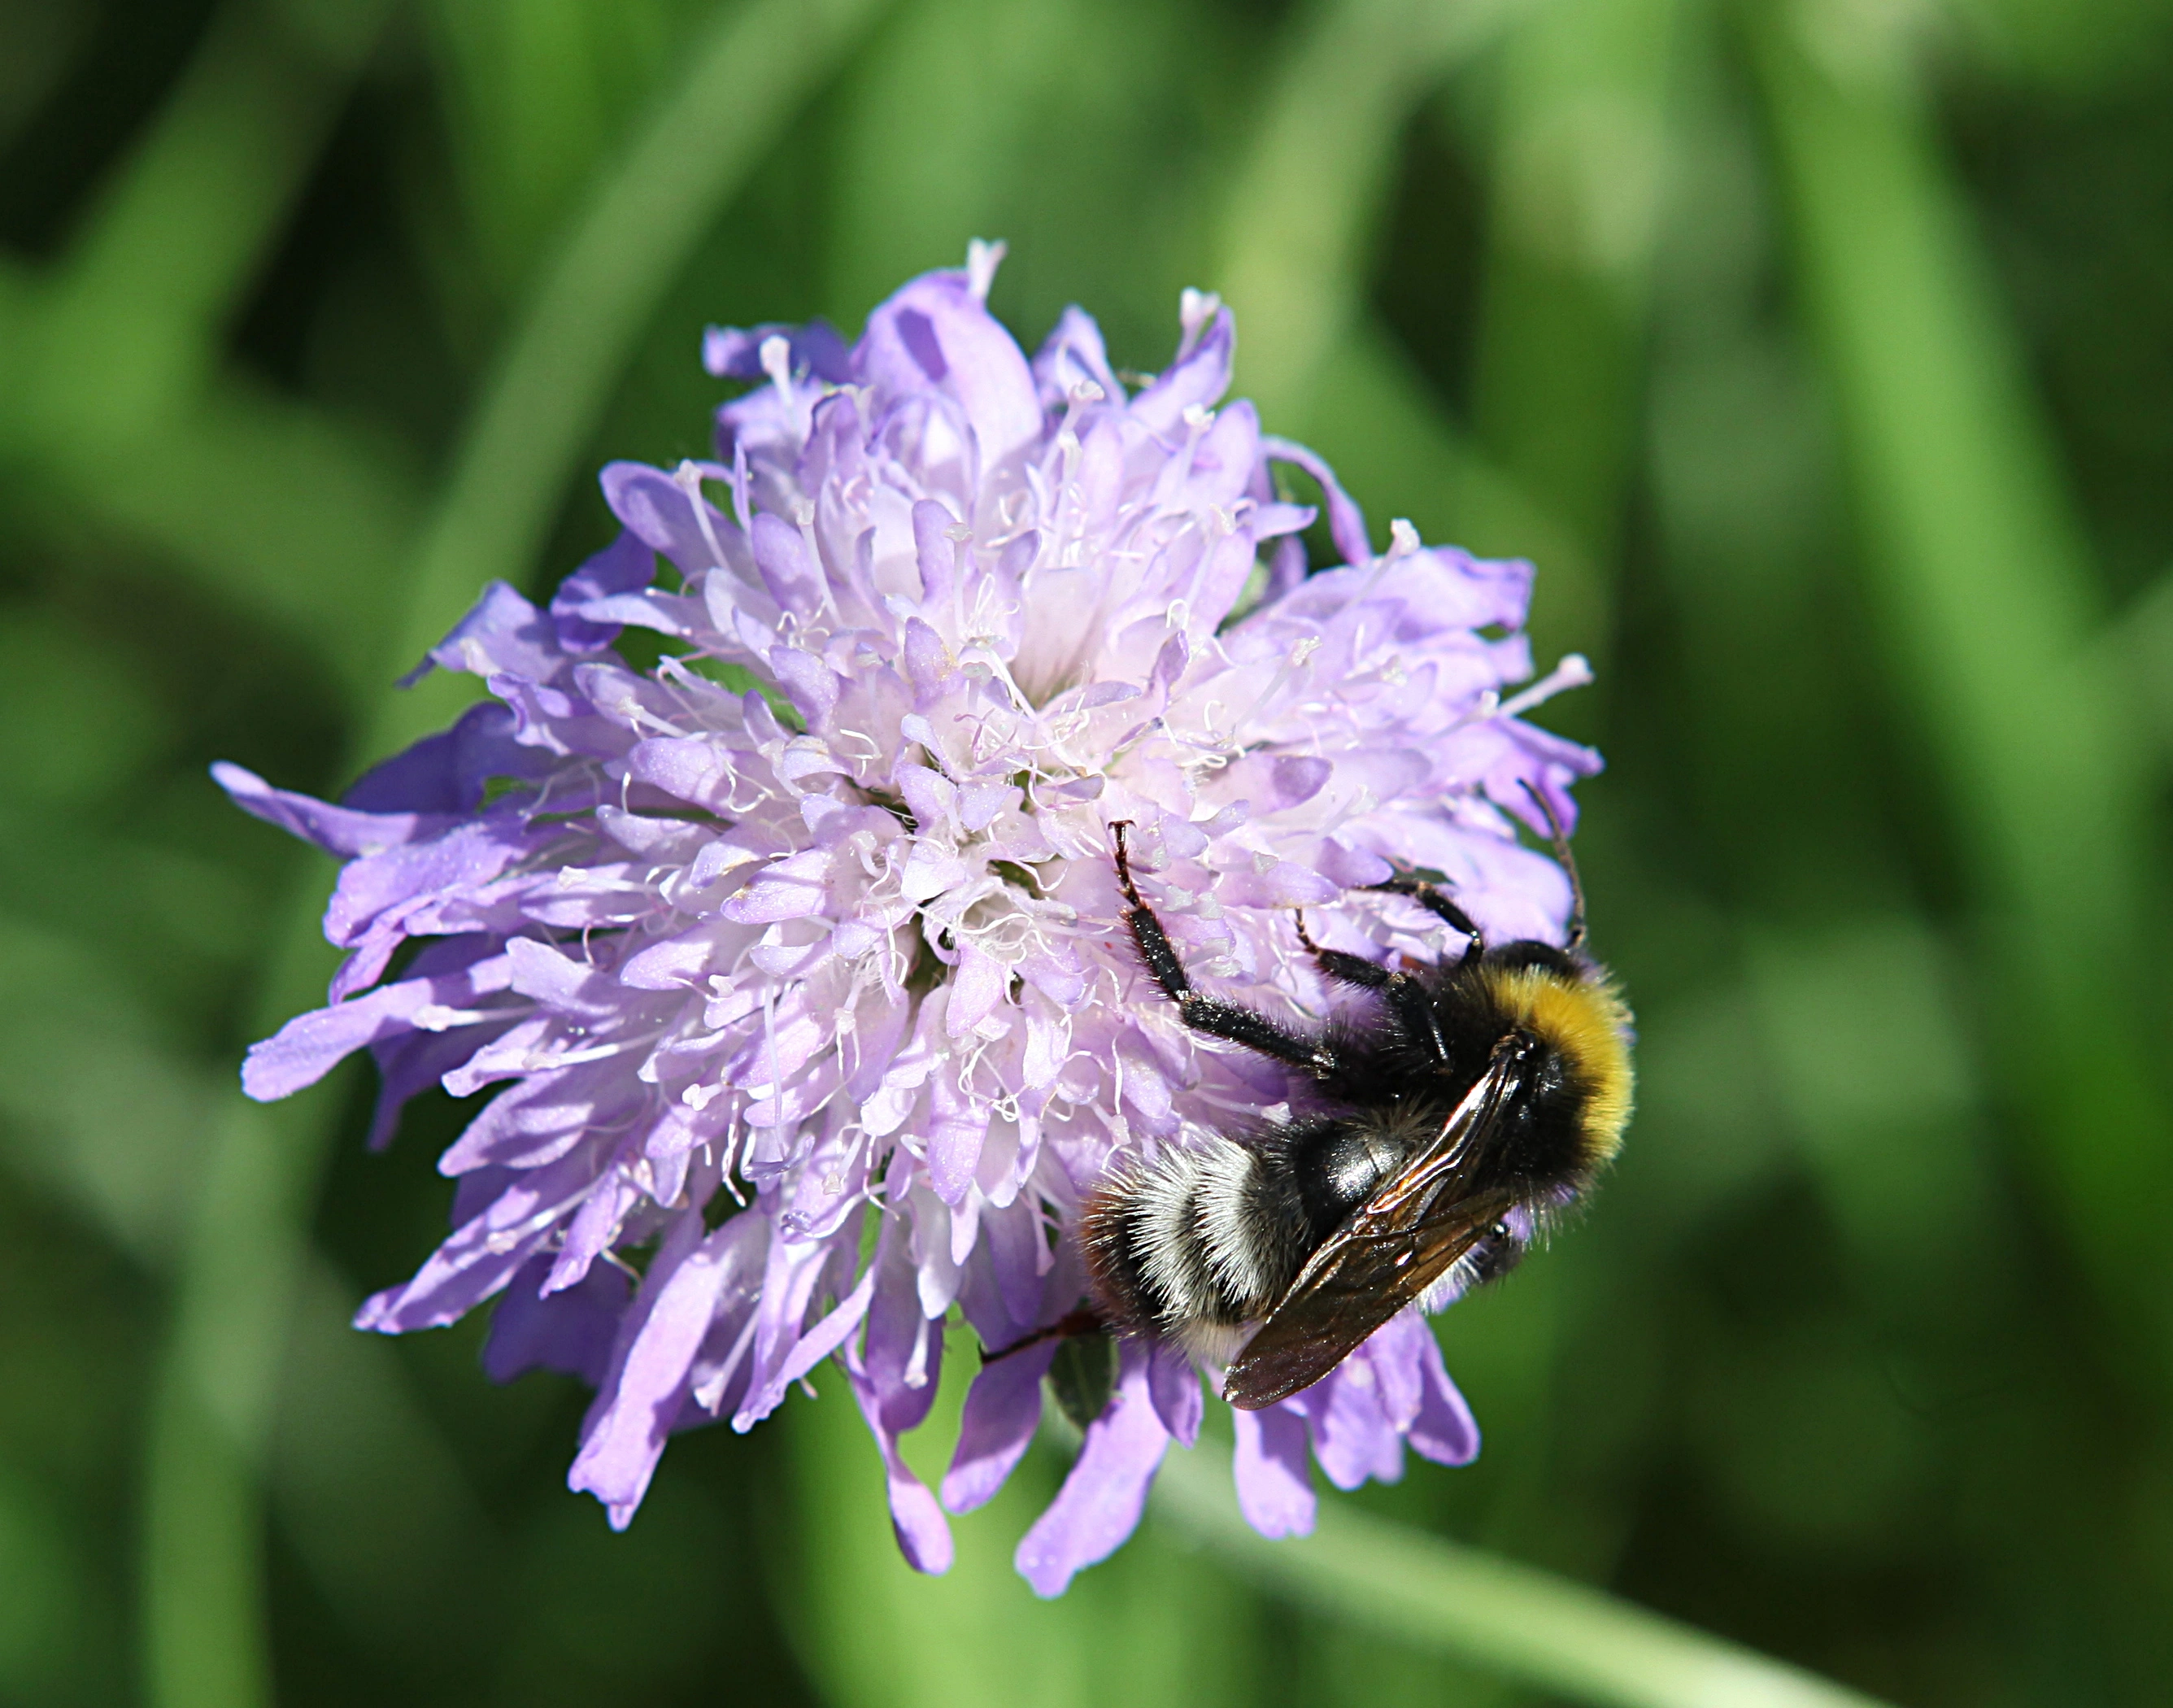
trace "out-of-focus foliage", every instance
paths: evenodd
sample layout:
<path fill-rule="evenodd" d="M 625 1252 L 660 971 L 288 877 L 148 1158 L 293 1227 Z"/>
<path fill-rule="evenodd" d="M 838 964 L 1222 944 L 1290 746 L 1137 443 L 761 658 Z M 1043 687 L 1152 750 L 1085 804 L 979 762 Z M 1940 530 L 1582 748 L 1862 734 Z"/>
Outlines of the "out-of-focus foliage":
<path fill-rule="evenodd" d="M 2173 656 L 2173 13 L 2162 0 L 3 0 L 0 10 L 0 1700 L 69 1704 L 921 1702 L 1507 1703 L 1535 1699 L 1232 1570 L 1166 1522 L 1044 1607 L 1006 1564 L 1054 1447 L 960 1532 L 952 1576 L 915 1580 L 890 1550 L 878 1462 L 837 1381 L 753 1435 L 682 1438 L 627 1536 L 560 1484 L 582 1393 L 547 1377 L 494 1389 L 475 1370 L 480 1325 L 391 1343 L 344 1328 L 358 1296 L 414 1266 L 447 1209 L 428 1159 L 461 1118 L 445 1101 L 418 1109 L 390 1157 L 359 1150 L 360 1072 L 273 1113 L 240 1105 L 236 1057 L 325 971 L 309 935 L 327 872 L 216 797 L 213 757 L 322 793 L 444 707 L 396 702 L 388 681 L 491 573 L 542 590 L 607 536 L 591 466 L 700 454 L 714 390 L 694 360 L 704 323 L 860 315 L 908 274 L 1007 237 L 994 305 L 1031 342 L 1075 299 L 1100 316 L 1120 366 L 1157 367 L 1188 283 L 1228 293 L 1268 422 L 1331 456 L 1375 519 L 1540 563 L 1539 648 L 1590 654 L 1602 681 L 1550 714 L 1608 753 L 1579 838 L 1595 934 L 1638 1007 L 1644 1101 L 1620 1169 L 1584 1226 L 1439 1328 L 1489 1439 L 1480 1463 L 1362 1496 L 1374 1513 L 1556 1569 L 1906 1705 L 2143 1704 L 2173 1695 L 2173 1121 L 2167 1117 L 2165 817 Z M 911 1452 L 936 1463 L 953 1393 Z"/>

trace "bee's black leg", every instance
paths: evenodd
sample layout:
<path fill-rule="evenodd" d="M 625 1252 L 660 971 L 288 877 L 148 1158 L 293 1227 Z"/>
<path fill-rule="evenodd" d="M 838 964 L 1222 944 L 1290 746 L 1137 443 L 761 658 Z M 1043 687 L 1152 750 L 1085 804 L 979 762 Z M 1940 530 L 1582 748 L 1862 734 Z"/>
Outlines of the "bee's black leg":
<path fill-rule="evenodd" d="M 1335 980 L 1367 989 L 1381 989 L 1389 987 L 1399 975 L 1376 963 L 1345 951 L 1324 949 L 1314 941 L 1307 927 L 1302 908 L 1294 912 L 1297 933 L 1300 941 L 1325 975 Z"/>
<path fill-rule="evenodd" d="M 1210 998 L 1194 990 L 1162 926 L 1137 891 L 1130 867 L 1125 837 L 1130 823 L 1119 821 L 1111 825 L 1119 881 L 1129 907 L 1124 917 L 1147 969 L 1178 1007 L 1184 1024 L 1191 1029 L 1240 1044 L 1275 1059 L 1317 1075 L 1330 1074 L 1336 1068 L 1336 1057 L 1321 1042 L 1300 1035 L 1247 1008 Z"/>
<path fill-rule="evenodd" d="M 1302 909 L 1295 914 L 1298 939 L 1328 977 L 1364 988 L 1381 990 L 1400 1029 L 1412 1043 L 1430 1052 L 1437 1063 L 1446 1063 L 1448 1058 L 1428 994 L 1421 982 L 1407 973 L 1392 971 L 1356 955 L 1323 948 L 1313 940 L 1305 924 Z"/>
<path fill-rule="evenodd" d="M 1398 894 L 1410 897 L 1468 938 L 1463 960 L 1483 951 L 1484 940 L 1478 927 L 1457 903 L 1432 883 L 1399 874 L 1383 882 L 1364 886 L 1368 890 Z"/>
<path fill-rule="evenodd" d="M 1070 1312 L 1053 1323 L 1032 1331 L 1003 1348 L 992 1351 L 983 1346 L 980 1358 L 984 1366 L 1051 1339 L 1065 1339 L 1109 1332 L 1109 1326 L 1097 1311 L 1083 1308 Z"/>

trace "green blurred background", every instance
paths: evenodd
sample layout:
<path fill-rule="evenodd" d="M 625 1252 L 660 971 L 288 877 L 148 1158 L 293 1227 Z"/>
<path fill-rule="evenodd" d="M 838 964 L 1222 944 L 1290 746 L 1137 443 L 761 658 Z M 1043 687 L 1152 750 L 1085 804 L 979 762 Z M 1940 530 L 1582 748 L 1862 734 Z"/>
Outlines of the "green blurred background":
<path fill-rule="evenodd" d="M 682 1436 L 628 1535 L 562 1484 L 584 1394 L 554 1377 L 493 1389 L 475 1368 L 482 1323 L 393 1343 L 344 1329 L 359 1296 L 409 1273 L 441 1230 L 450 1192 L 429 1163 L 461 1113 L 422 1107 L 389 1157 L 360 1151 L 366 1069 L 269 1113 L 238 1097 L 239 1052 L 321 986 L 326 864 L 227 807 L 204 776 L 217 756 L 325 793 L 449 707 L 387 685 L 496 574 L 540 591 L 609 536 L 596 466 L 702 454 L 716 391 L 696 361 L 703 324 L 828 315 L 847 330 L 904 277 L 1007 237 L 993 304 L 1030 346 L 1072 299 L 1099 315 L 1120 366 L 1166 360 L 1182 286 L 1219 288 L 1238 312 L 1242 391 L 1335 461 L 1373 520 L 1539 562 L 1538 648 L 1589 654 L 1601 680 L 1545 715 L 1607 752 L 1579 841 L 1599 948 L 1640 1013 L 1642 1107 L 1615 1178 L 1573 1237 L 1438 1326 L 1488 1442 L 1469 1470 L 1425 1467 L 1353 1505 L 1567 1575 L 1910 1705 L 2173 1700 L 2173 1132 L 2165 1054 L 2165 793 L 2173 712 L 2173 18 L 2160 0 L 0 0 L 0 1700 L 220 1708 L 287 1703 L 1523 1703 L 1552 1700 L 1392 1638 L 1162 1519 L 1051 1607 L 1011 1576 L 1009 1549 L 1062 1470 L 1052 1447 L 960 1533 L 951 1578 L 915 1580 L 891 1550 L 878 1459 L 835 1376 L 755 1434 Z"/>

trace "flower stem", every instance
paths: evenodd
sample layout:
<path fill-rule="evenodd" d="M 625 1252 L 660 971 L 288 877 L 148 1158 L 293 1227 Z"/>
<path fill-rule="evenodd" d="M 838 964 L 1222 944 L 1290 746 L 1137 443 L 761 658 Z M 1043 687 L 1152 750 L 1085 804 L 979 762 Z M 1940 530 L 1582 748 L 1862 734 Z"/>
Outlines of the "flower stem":
<path fill-rule="evenodd" d="M 1298 1605 L 1415 1648 L 1450 1657 L 1567 1700 L 1622 1708 L 1878 1708 L 1875 1700 L 1551 1573 L 1368 1516 L 1336 1501 L 1323 1501 L 1313 1535 L 1302 1540 L 1268 1541 L 1249 1529 L 1235 1506 L 1227 1455 L 1205 1441 L 1190 1453 L 1171 1454 L 1158 1476 L 1152 1509 L 1157 1518 L 1207 1547 L 1232 1569 Z"/>

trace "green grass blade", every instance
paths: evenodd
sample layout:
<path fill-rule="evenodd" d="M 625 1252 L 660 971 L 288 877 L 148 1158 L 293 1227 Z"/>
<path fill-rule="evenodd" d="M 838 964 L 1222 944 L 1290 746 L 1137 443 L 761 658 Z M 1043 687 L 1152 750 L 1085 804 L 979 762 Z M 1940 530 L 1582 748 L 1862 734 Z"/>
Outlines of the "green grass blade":
<path fill-rule="evenodd" d="M 1164 1535 L 1143 1531 L 1108 1560 L 1081 1573 L 1060 1598 L 1040 1600 L 1013 1568 L 1016 1545 L 1054 1493 L 1077 1441 L 1033 1451 L 989 1505 L 950 1521 L 957 1558 L 943 1576 L 917 1574 L 901 1558 L 885 1506 L 883 1465 L 840 1371 L 818 1372 L 819 1400 L 795 1399 L 763 1428 L 783 1431 L 795 1490 L 789 1551 L 798 1553 L 783 1597 L 804 1665 L 833 1708 L 1003 1708 L 1025 1700 L 1041 1708 L 1079 1708 L 1119 1700 L 1133 1708 L 1217 1708 L 1275 1699 L 1257 1604 L 1246 1589 Z M 940 1480 L 977 1360 L 969 1334 L 950 1336 L 938 1398 L 930 1420 L 904 1441 L 911 1463 L 930 1485 Z"/>
<path fill-rule="evenodd" d="M 159 1358 L 150 1410 L 141 1570 L 146 1694 L 154 1708 L 257 1708 L 273 1700 L 262 1585 L 264 1504 L 260 1479 L 291 1300 L 301 1268 L 307 1210 L 324 1155 L 323 1133 L 337 1103 L 329 1090 L 269 1110 L 235 1102 L 215 1127 L 182 1253 L 170 1336 Z M 325 952 L 321 942 L 290 944 L 265 995 L 314 1000 Z"/>
<path fill-rule="evenodd" d="M 1755 37 L 1771 119 L 1793 197 L 1798 261 L 1837 398 L 1868 547 L 1869 589 L 1902 699 L 1929 732 L 1959 831 L 1956 849 L 1989 916 L 1989 951 L 2003 973 L 2006 1057 L 2031 1113 L 2041 1168 L 2057 1194 L 2075 1244 L 2107 1293 L 2152 1319 L 2166 1355 L 2165 1217 L 2173 1199 L 2173 1145 L 2135 1028 L 2142 978 L 2137 922 L 2143 916 L 2148 750 L 2134 713 L 2093 644 L 2100 599 L 2054 456 L 1959 195 L 1938 156 L 1897 54 L 1868 36 L 1847 47 L 1792 11 L 1763 25 Z"/>
<path fill-rule="evenodd" d="M 1453 1657 L 1565 1700 L 1616 1708 L 1876 1708 L 1874 1700 L 1591 1588 L 1525 1565 L 1367 1516 L 1333 1498 L 1322 1501 L 1315 1533 L 1308 1538 L 1269 1542 L 1248 1528 L 1236 1508 L 1227 1456 L 1205 1442 L 1189 1453 L 1173 1453 L 1159 1474 L 1151 1511 L 1157 1519 L 1207 1547 L 1216 1559 L 1298 1606 L 1428 1652 Z"/>
<path fill-rule="evenodd" d="M 1446 415 L 1363 303 L 1367 251 L 1399 137 L 1421 103 L 1463 63 L 1534 16 L 1537 0 L 1486 0 L 1466 6 L 1415 0 L 1348 0 L 1309 16 L 1294 29 L 1260 120 L 1219 218 L 1220 261 L 1213 275 L 1241 326 L 1237 390 L 1257 399 L 1272 429 L 1307 440 L 1335 465 L 1376 521 L 1407 515 L 1427 537 L 1544 564 L 1534 618 L 1543 641 L 1595 650 L 1604 638 L 1606 601 L 1588 548 L 1528 488 L 1493 461 Z"/>
<path fill-rule="evenodd" d="M 728 9 L 692 53 L 687 70 L 573 222 L 509 339 L 467 431 L 447 493 L 430 527 L 391 658 L 403 670 L 432 647 L 490 579 L 518 579 L 532 563 L 594 424 L 655 305 L 709 223 L 815 88 L 825 81 L 878 11 L 883 0 L 752 0 Z M 409 695 L 381 702 L 364 750 L 377 753 L 436 727 L 466 694 L 465 686 L 439 675 Z"/>
<path fill-rule="evenodd" d="M 337 27 L 306 42 L 278 24 L 275 8 L 238 3 L 225 7 L 149 133 L 101 191 L 87 226 L 59 268 L 40 332 L 42 384 L 32 402 L 53 431 L 103 444 L 115 434 L 146 433 L 210 371 L 222 324 L 235 310 L 283 226 L 386 8 L 382 0 L 350 0 L 323 9 Z"/>
<path fill-rule="evenodd" d="M 687 78 L 663 95 L 635 143 L 575 221 L 486 390 L 425 550 L 396 600 L 376 655 L 376 680 L 385 682 L 437 639 L 492 575 L 519 575 L 537 548 L 562 485 L 659 292 L 786 121 L 833 67 L 874 0 L 814 5 L 763 0 L 727 11 L 696 53 Z M 261 1600 L 262 1498 L 256 1481 L 281 1354 L 286 1307 L 301 1275 L 304 1226 L 337 1105 L 329 1087 L 265 1111 L 236 1103 L 215 1134 L 177 1290 L 176 1317 L 151 1417 L 145 1555 L 147 1679 L 157 1708 L 249 1708 L 270 1699 Z M 289 900 L 251 1021 L 261 1033 L 321 999 L 327 955 L 315 927 L 322 884 L 312 872 Z M 439 719 L 449 696 L 386 692 L 367 725 L 359 753 L 371 757 Z"/>
<path fill-rule="evenodd" d="M 1474 391 L 1475 430 L 1491 454 L 1604 561 L 1619 537 L 1637 430 L 1651 263 L 1669 156 L 1669 108 L 1682 7 L 1677 0 L 1557 0 L 1513 28 L 1504 44 L 1491 143 L 1494 152 Z"/>
<path fill-rule="evenodd" d="M 197 1400 L 186 1370 L 171 1360 L 160 1369 L 152 1389 L 143 1548 L 144 1692 L 152 1708 L 262 1708 L 272 1701 L 269 1635 L 262 1594 L 262 1507 L 253 1464 Z"/>
<path fill-rule="evenodd" d="M 1222 216 L 1216 288 L 1237 311 L 1243 332 L 1237 386 L 1259 401 L 1265 420 L 1284 425 L 1305 417 L 1318 374 L 1356 317 L 1366 245 L 1379 210 L 1397 138 L 1417 105 L 1462 61 L 1494 39 L 1533 0 L 1341 0 L 1305 14 L 1292 28 L 1259 129 L 1238 170 Z"/>
<path fill-rule="evenodd" d="M 387 9 L 379 0 L 350 0 L 315 12 L 306 32 L 269 8 L 235 4 L 222 13 L 140 145 L 102 187 L 71 248 L 46 277 L 13 272 L 0 292 L 0 376 L 13 402 L 0 416 L 0 454 L 30 465 L 33 513 L 63 531 L 86 511 L 102 526 L 146 543 L 245 611 L 312 644 L 350 694 L 358 692 L 398 558 L 409 549 L 418 511 L 402 473 L 330 418 L 237 378 L 215 379 L 218 340 L 283 227 Z"/>
<path fill-rule="evenodd" d="M 353 707 L 384 686 L 382 633 L 422 513 L 420 496 L 405 473 L 323 413 L 232 378 L 214 381 L 160 421 L 148 441 L 117 443 L 57 434 L 37 452 L 39 470 L 54 482 L 39 498 L 58 525 L 87 509 L 102 527 L 146 545 L 245 614 L 307 644 Z"/>

